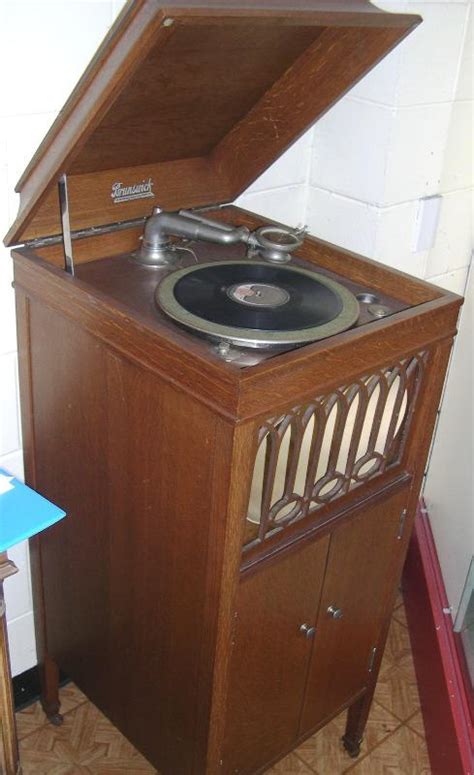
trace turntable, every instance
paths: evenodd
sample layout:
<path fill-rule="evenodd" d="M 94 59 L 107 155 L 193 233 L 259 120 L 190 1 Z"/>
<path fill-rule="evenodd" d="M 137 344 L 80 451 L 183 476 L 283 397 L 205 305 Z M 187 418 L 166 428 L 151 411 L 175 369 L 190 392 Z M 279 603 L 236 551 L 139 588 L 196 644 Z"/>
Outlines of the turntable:
<path fill-rule="evenodd" d="M 38 647 L 43 681 L 43 708 L 59 724 L 58 667 L 62 668 L 163 775 L 251 775 L 265 771 L 341 711 L 348 710 L 344 744 L 350 755 L 357 755 L 374 690 L 428 452 L 461 299 L 441 289 L 229 204 L 421 20 L 410 15 L 385 13 L 365 1 L 271 0 L 219 2 L 138 0 L 127 5 L 20 180 L 21 210 L 6 239 L 14 258 L 26 481 L 68 512 L 68 518 L 32 545 Z"/>
<path fill-rule="evenodd" d="M 354 295 L 341 284 L 310 269 L 285 265 L 292 260 L 291 252 L 302 245 L 304 233 L 274 225 L 263 226 L 251 232 L 246 227 L 236 227 L 191 213 L 165 213 L 158 208 L 147 222 L 141 247 L 134 255 L 136 262 L 152 267 L 175 265 L 190 247 L 183 248 L 171 242 L 170 235 L 192 237 L 194 246 L 200 239 L 225 246 L 241 242 L 247 245 L 247 261 L 216 261 L 178 269 L 160 281 L 155 293 L 156 304 L 169 317 L 188 329 L 220 342 L 251 348 L 287 348 L 324 338 L 349 328 L 359 318 L 359 305 Z M 265 258 L 267 262 L 251 260 L 254 256 Z"/>
<path fill-rule="evenodd" d="M 253 348 L 298 345 L 324 338 L 345 330 L 355 323 L 359 315 L 359 305 L 354 296 L 341 285 L 315 272 L 293 267 L 273 267 L 261 262 L 229 261 L 204 264 L 176 271 L 161 282 L 156 292 L 156 301 L 166 314 L 182 325 L 218 340 Z"/>

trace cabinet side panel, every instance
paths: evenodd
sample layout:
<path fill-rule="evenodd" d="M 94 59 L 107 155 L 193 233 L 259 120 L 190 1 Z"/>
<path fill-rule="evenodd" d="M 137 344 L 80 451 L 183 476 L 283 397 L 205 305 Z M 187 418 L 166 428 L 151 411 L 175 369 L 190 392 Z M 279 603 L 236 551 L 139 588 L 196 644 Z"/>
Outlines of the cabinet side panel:
<path fill-rule="evenodd" d="M 45 496 L 62 507 L 68 513 L 63 525 L 54 526 L 38 536 L 40 552 L 43 587 L 46 654 L 55 658 L 62 667 L 78 680 L 84 672 L 100 688 L 107 679 L 101 666 L 106 653 L 107 571 L 106 554 L 108 526 L 106 458 L 106 434 L 107 406 L 104 352 L 91 338 L 72 328 L 66 321 L 30 300 L 30 364 L 31 398 L 35 469 L 35 487 Z M 71 654 L 75 657 L 74 671 L 70 670 Z"/>
<path fill-rule="evenodd" d="M 41 538 L 48 652 L 112 721 L 163 773 L 189 773 L 191 766 L 198 708 L 198 674 L 204 605 L 215 422 L 211 411 L 110 351 L 72 323 L 41 306 L 32 303 L 32 376 L 38 489 L 66 509 L 69 517 Z"/>

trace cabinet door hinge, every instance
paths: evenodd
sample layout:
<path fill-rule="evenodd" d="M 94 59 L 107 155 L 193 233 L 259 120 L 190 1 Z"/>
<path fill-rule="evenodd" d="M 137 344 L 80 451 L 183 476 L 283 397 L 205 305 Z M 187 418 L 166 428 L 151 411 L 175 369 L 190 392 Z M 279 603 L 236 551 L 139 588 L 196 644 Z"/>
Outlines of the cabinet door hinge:
<path fill-rule="evenodd" d="M 399 526 L 397 538 L 400 541 L 403 535 L 405 522 L 407 513 L 407 509 L 405 508 L 401 511 L 399 521 Z"/>
<path fill-rule="evenodd" d="M 368 665 L 368 672 L 371 673 L 373 669 L 375 661 L 377 651 L 377 647 L 374 647 L 370 653 Z"/>

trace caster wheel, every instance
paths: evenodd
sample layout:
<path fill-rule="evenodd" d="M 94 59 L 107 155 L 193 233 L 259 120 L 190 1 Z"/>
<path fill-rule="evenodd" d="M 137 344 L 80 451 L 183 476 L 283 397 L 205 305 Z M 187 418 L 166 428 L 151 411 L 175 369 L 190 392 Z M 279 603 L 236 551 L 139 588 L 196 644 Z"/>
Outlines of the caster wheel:
<path fill-rule="evenodd" d="M 362 740 L 354 741 L 345 735 L 341 738 L 344 748 L 351 758 L 357 758 L 360 753 L 360 747 Z"/>

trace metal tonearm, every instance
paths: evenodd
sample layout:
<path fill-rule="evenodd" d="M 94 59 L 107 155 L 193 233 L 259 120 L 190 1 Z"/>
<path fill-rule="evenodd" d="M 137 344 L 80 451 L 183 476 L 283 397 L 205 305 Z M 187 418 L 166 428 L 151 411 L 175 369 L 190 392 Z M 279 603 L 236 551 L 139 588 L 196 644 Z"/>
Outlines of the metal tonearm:
<path fill-rule="evenodd" d="M 246 226 L 233 227 L 227 224 L 202 217 L 184 210 L 177 212 L 162 211 L 158 206 L 153 212 L 152 216 L 147 220 L 141 246 L 135 257 L 138 262 L 151 266 L 161 266 L 173 263 L 176 259 L 176 251 L 173 247 L 169 236 L 184 237 L 193 240 L 202 240 L 223 245 L 231 245 L 240 242 L 248 243 L 250 231 Z"/>
<path fill-rule="evenodd" d="M 252 232 L 245 226 L 233 226 L 227 223 L 210 219 L 190 211 L 168 212 L 155 207 L 153 213 L 146 222 L 141 246 L 134 257 L 138 262 L 148 266 L 159 267 L 175 263 L 179 253 L 180 247 L 172 244 L 171 236 L 186 238 L 190 240 L 201 240 L 226 246 L 242 242 L 248 246 L 247 257 L 257 256 L 271 263 L 280 264 L 290 262 L 292 252 L 302 244 L 306 232 L 305 228 L 292 229 L 288 227 L 267 224 Z"/>

